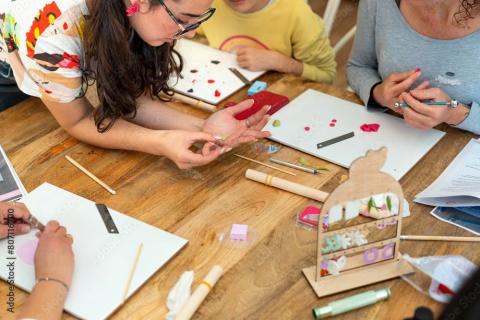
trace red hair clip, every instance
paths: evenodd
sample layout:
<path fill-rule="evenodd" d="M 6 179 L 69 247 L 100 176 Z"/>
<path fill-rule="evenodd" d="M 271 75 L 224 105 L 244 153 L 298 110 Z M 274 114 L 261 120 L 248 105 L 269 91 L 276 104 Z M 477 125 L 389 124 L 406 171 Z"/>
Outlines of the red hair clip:
<path fill-rule="evenodd" d="M 133 0 L 132 0 L 131 4 L 126 10 L 126 15 L 129 17 L 133 16 L 140 10 L 140 6 L 137 1 Z"/>

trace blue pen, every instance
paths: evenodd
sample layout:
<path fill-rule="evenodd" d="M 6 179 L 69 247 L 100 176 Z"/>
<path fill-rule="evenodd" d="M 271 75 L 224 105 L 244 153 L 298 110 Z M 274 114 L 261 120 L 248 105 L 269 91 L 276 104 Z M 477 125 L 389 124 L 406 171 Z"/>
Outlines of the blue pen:
<path fill-rule="evenodd" d="M 447 106 L 453 108 L 455 108 L 458 104 L 459 103 L 455 100 L 453 100 L 449 102 L 423 102 L 423 104 L 430 106 Z M 402 107 L 409 107 L 409 105 L 407 103 L 403 102 L 404 103 L 396 102 L 394 106 L 397 108 Z"/>

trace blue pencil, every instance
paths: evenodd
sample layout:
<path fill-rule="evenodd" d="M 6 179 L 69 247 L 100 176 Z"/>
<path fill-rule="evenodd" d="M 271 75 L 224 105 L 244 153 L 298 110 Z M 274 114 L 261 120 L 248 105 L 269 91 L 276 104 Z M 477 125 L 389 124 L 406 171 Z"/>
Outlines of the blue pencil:
<path fill-rule="evenodd" d="M 424 102 L 423 104 L 430 106 L 450 106 L 451 104 L 451 102 Z M 401 107 L 409 107 L 409 105 L 408 104 L 404 102 L 402 103 L 396 102 L 395 105 L 396 108 Z"/>

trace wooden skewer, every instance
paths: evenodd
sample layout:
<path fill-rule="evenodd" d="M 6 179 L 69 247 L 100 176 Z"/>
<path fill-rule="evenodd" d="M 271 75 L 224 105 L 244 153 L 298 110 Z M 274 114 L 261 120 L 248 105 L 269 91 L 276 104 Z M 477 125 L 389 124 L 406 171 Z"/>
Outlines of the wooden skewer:
<path fill-rule="evenodd" d="M 85 168 L 76 161 L 70 157 L 71 156 L 66 155 L 65 158 L 76 167 L 93 180 L 108 191 L 109 192 L 114 195 L 116 194 L 116 191 L 114 190 L 101 180 Z"/>
<path fill-rule="evenodd" d="M 480 237 L 465 237 L 443 236 L 427 236 L 407 235 L 401 235 L 400 238 L 401 240 L 405 240 L 432 241 L 442 241 L 461 242 L 480 242 Z"/>
<path fill-rule="evenodd" d="M 253 162 L 266 167 L 282 172 L 293 176 L 296 176 L 296 174 L 286 170 L 278 168 L 262 162 L 237 154 L 234 154 L 235 156 L 243 159 L 249 161 Z"/>
<path fill-rule="evenodd" d="M 141 254 L 143 247 L 143 241 L 139 246 L 137 252 L 136 257 L 127 282 L 124 293 L 123 300 L 124 301 L 126 300 L 131 284 L 133 277 L 137 268 L 138 264 Z"/>

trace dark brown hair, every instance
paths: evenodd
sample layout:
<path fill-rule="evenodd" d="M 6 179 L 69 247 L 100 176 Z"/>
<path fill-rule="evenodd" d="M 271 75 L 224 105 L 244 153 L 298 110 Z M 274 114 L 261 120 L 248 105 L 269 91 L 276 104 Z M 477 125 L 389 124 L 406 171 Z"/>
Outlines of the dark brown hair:
<path fill-rule="evenodd" d="M 480 7 L 480 0 L 459 0 L 460 4 L 459 9 L 455 14 L 454 17 L 457 23 L 462 24 L 463 24 L 470 19 L 472 19 L 479 13 Z"/>
<path fill-rule="evenodd" d="M 97 87 L 97 92 L 100 104 L 94 113 L 94 119 L 98 132 L 104 132 L 111 128 L 118 118 L 133 119 L 137 113 L 136 99 L 145 94 L 165 100 L 159 96 L 162 93 L 169 97 L 173 96 L 173 92 L 166 83 L 172 74 L 179 75 L 182 68 L 182 61 L 180 56 L 173 48 L 173 44 L 166 43 L 158 47 L 153 47 L 143 41 L 130 25 L 126 12 L 126 7 L 123 0 L 98 0 L 92 2 L 89 16 L 86 21 L 84 34 L 85 62 L 83 73 L 83 84 L 84 90 L 96 81 Z M 158 0 L 151 0 L 151 7 L 158 5 Z M 178 65 L 174 57 L 178 57 Z"/>

